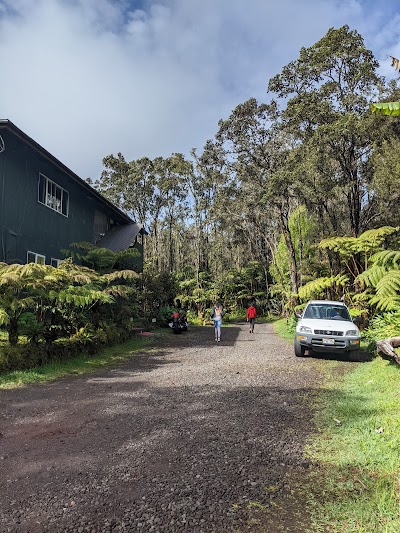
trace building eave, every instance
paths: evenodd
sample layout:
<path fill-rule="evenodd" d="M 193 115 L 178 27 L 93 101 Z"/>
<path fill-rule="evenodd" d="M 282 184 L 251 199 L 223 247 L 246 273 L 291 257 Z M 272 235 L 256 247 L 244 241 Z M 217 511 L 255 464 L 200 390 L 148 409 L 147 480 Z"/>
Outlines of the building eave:
<path fill-rule="evenodd" d="M 25 142 L 65 173 L 76 182 L 91 195 L 105 205 L 126 222 L 129 223 L 135 222 L 131 218 L 103 196 L 70 169 L 54 156 L 20 129 L 12 122 L 8 119 L 0 119 L 0 129 L 8 129 L 15 135 Z"/>

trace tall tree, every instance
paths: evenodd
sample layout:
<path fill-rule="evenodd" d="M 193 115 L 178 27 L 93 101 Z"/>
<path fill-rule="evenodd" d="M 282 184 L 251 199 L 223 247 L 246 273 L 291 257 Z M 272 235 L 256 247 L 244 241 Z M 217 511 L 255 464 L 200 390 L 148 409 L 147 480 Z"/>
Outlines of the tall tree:
<path fill-rule="evenodd" d="M 173 238 L 174 228 L 177 229 L 179 224 L 184 217 L 184 201 L 186 200 L 188 193 L 187 179 L 191 171 L 191 165 L 184 158 L 182 154 L 175 153 L 166 159 L 159 157 L 154 160 L 154 165 L 157 175 L 157 187 L 165 214 L 165 221 L 167 229 L 167 267 L 169 272 L 174 271 L 174 245 Z"/>
<path fill-rule="evenodd" d="M 325 169 L 323 173 L 330 183 L 330 189 L 346 207 L 345 216 L 339 227 L 342 232 L 349 231 L 356 236 L 368 226 L 374 213 L 375 204 L 370 185 L 371 175 L 366 164 L 370 156 L 380 123 L 369 110 L 371 103 L 383 89 L 383 81 L 376 73 L 378 64 L 373 55 L 365 46 L 361 35 L 347 26 L 337 29 L 331 28 L 323 38 L 310 48 L 301 48 L 299 59 L 286 65 L 280 73 L 270 80 L 268 88 L 282 98 L 289 98 L 283 117 L 284 122 L 289 131 L 303 143 L 307 143 L 324 164 Z M 309 179 L 309 186 L 313 185 Z"/>
<path fill-rule="evenodd" d="M 290 261 L 290 276 L 293 295 L 298 291 L 298 274 L 296 254 L 289 227 L 290 214 L 297 204 L 293 202 L 294 196 L 292 163 L 292 155 L 294 148 L 291 137 L 282 131 L 276 103 L 260 104 L 253 98 L 246 102 L 237 106 L 228 119 L 220 122 L 215 145 L 223 154 L 225 162 L 225 172 L 228 178 L 224 186 L 223 195 L 219 196 L 223 208 L 222 213 L 229 216 L 236 230 L 248 239 L 250 251 L 257 252 L 258 257 L 251 257 L 261 261 L 265 268 L 267 281 L 271 251 L 271 236 L 277 231 L 283 234 L 289 251 Z"/>

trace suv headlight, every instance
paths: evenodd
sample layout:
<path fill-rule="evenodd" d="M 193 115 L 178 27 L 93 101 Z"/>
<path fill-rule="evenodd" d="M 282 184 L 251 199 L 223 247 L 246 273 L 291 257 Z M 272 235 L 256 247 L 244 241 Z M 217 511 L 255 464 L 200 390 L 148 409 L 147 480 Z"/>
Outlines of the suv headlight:
<path fill-rule="evenodd" d="M 301 326 L 299 330 L 301 332 L 308 333 L 312 333 L 312 329 L 309 327 L 305 326 Z"/>
<path fill-rule="evenodd" d="M 358 331 L 356 330 L 349 330 L 346 332 L 346 336 L 358 336 Z"/>

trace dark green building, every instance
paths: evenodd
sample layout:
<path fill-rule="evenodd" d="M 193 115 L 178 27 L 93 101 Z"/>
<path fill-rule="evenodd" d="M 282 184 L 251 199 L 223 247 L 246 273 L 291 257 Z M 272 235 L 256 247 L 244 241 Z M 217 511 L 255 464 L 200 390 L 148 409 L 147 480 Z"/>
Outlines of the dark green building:
<path fill-rule="evenodd" d="M 143 237 L 146 233 L 144 228 L 112 204 L 37 143 L 8 120 L 0 119 L 0 262 L 15 263 L 36 262 L 57 265 L 64 257 L 60 250 L 67 249 L 71 243 L 84 241 L 115 251 L 119 251 L 134 247 L 140 252 L 135 269 L 141 272 L 143 265 Z"/>

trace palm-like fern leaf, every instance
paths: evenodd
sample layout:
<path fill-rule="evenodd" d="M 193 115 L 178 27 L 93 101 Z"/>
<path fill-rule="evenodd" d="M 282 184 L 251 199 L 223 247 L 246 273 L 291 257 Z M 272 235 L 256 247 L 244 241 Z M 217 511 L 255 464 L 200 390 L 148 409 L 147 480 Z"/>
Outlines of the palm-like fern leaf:
<path fill-rule="evenodd" d="M 331 237 L 322 240 L 317 246 L 321 249 L 327 249 L 335 251 L 339 253 L 344 256 L 352 256 L 354 253 L 354 248 L 356 244 L 357 239 L 353 237 Z"/>
<path fill-rule="evenodd" d="M 344 286 L 349 280 L 348 275 L 340 274 L 336 276 L 326 277 L 322 277 L 311 281 L 299 289 L 299 295 L 301 299 L 309 299 L 313 297 L 318 295 L 323 294 L 326 289 L 334 287 Z"/>
<path fill-rule="evenodd" d="M 9 316 L 7 312 L 3 309 L 0 308 L 0 325 L 4 325 L 8 323 L 9 321 Z"/>
<path fill-rule="evenodd" d="M 400 231 L 400 227 L 384 226 L 379 228 L 365 231 L 358 237 L 330 237 L 322 240 L 317 246 L 321 249 L 327 249 L 332 250 L 340 254 L 340 255 L 349 257 L 361 252 L 370 252 L 378 249 L 382 244 L 387 236 Z"/>
<path fill-rule="evenodd" d="M 107 274 L 101 275 L 101 279 L 105 280 L 109 282 L 114 281 L 120 279 L 135 279 L 139 277 L 139 274 L 132 270 L 122 270 L 114 272 Z"/>
<path fill-rule="evenodd" d="M 384 312 L 389 311 L 398 311 L 400 307 L 400 296 L 395 296 L 387 297 L 383 298 L 377 295 L 374 295 L 369 302 L 371 305 L 375 305 L 377 309 Z"/>
<path fill-rule="evenodd" d="M 371 104 L 371 108 L 372 112 L 377 113 L 384 114 L 382 115 L 400 116 L 400 102 L 385 102 L 381 103 L 375 103 Z"/>
<path fill-rule="evenodd" d="M 400 270 L 389 270 L 376 285 L 376 293 L 378 297 L 383 298 L 390 298 L 396 296 L 400 291 Z"/>
<path fill-rule="evenodd" d="M 386 274 L 387 270 L 385 267 L 378 264 L 375 264 L 355 278 L 365 286 L 370 287 L 376 287 L 377 285 Z"/>
<path fill-rule="evenodd" d="M 385 266 L 389 265 L 395 268 L 400 268 L 400 251 L 388 250 L 384 250 L 374 254 L 371 258 L 371 261 L 376 265 L 381 265 Z"/>
<path fill-rule="evenodd" d="M 124 298 L 128 298 L 133 292 L 132 287 L 127 286 L 115 285 L 104 289 L 104 292 L 113 296 L 118 296 Z"/>

